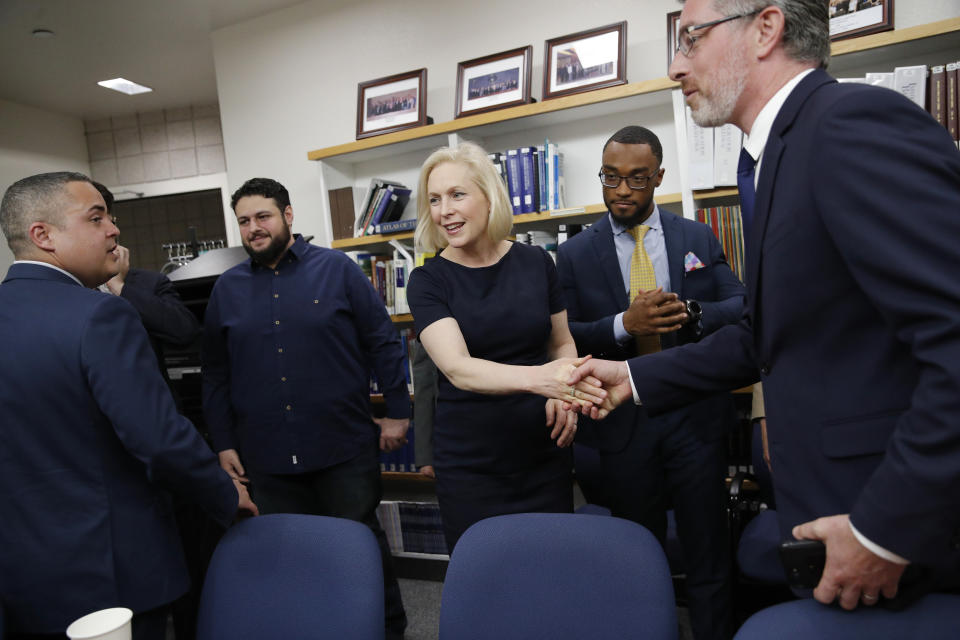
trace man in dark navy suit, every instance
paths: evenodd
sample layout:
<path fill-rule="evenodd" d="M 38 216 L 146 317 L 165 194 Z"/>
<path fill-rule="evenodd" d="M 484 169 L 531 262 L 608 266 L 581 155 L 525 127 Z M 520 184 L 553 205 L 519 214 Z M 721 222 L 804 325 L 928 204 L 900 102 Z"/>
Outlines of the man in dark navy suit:
<path fill-rule="evenodd" d="M 580 354 L 617 360 L 635 356 L 639 350 L 659 350 L 697 340 L 742 317 L 745 289 L 728 265 L 716 236 L 707 225 L 685 219 L 658 208 L 653 196 L 664 175 L 662 145 L 652 130 L 630 125 L 614 133 L 603 147 L 600 180 L 609 214 L 559 246 L 558 269 L 568 311 L 569 324 Z M 667 505 L 674 510 L 685 565 L 686 587 L 693 631 L 698 640 L 731 636 L 730 559 L 725 510 L 726 434 L 733 415 L 729 394 L 704 396 L 686 406 L 651 418 L 637 405 L 622 406 L 602 423 L 582 419 L 576 443 L 599 450 L 599 497 L 586 497 L 609 507 L 614 515 L 641 523 L 665 542 Z M 631 291 L 633 270 L 642 270 L 640 248 L 654 274 L 648 290 Z M 643 230 L 641 245 L 633 238 L 638 230 Z"/>
<path fill-rule="evenodd" d="M 117 273 L 116 228 L 106 211 L 104 200 L 85 175 L 63 172 L 27 177 L 8 188 L 0 205 L 0 226 L 16 259 L 0 289 L 0 513 L 5 515 L 0 537 L 0 594 L 10 635 L 45 634 L 60 638 L 70 621 L 97 609 L 121 606 L 134 610 L 133 638 L 163 638 L 168 605 L 187 589 L 188 580 L 167 490 L 201 504 L 220 524 L 229 525 L 239 509 L 257 512 L 245 489 L 219 468 L 216 458 L 187 419 L 178 415 L 138 315 L 126 300 L 92 290 Z"/>
<path fill-rule="evenodd" d="M 896 607 L 927 591 L 960 587 L 960 335 L 960 156 L 945 129 L 909 100 L 890 90 L 860 84 L 839 84 L 824 71 L 830 52 L 827 5 L 820 0 L 687 0 L 679 20 L 678 50 L 670 70 L 700 126 L 734 123 L 747 133 L 740 168 L 747 255 L 747 309 L 743 322 L 726 327 L 701 342 L 622 363 L 590 361 L 572 379 L 591 372 L 609 385 L 613 403 L 633 398 L 655 414 L 697 393 L 737 387 L 763 379 L 771 460 L 777 474 L 775 490 L 782 538 L 820 539 L 826 544 L 826 567 L 813 597 L 851 609 L 887 599 Z"/>

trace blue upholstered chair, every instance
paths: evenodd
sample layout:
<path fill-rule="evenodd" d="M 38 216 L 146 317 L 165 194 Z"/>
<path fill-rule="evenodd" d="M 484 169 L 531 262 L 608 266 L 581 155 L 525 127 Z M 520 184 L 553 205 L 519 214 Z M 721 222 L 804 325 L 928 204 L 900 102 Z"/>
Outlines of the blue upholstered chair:
<path fill-rule="evenodd" d="M 384 639 L 384 591 L 380 552 L 374 536 L 366 525 L 345 519 L 295 514 L 277 514 L 250 518 L 231 527 L 217 546 L 210 563 L 202 591 L 197 630 L 198 640 L 223 639 L 240 640 L 349 638 L 353 640 Z"/>
<path fill-rule="evenodd" d="M 655 639 L 676 639 L 678 630 L 672 584 L 664 552 L 652 534 L 640 525 L 619 518 L 561 514 L 532 513 L 498 516 L 484 520 L 470 527 L 459 541 L 451 557 L 442 594 L 440 617 L 440 640 L 452 640 L 534 638 L 603 640 L 608 638 Z"/>
<path fill-rule="evenodd" d="M 737 633 L 734 640 L 861 640 L 954 640 L 960 637 L 960 595 L 929 594 L 905 610 L 896 612 L 877 607 L 870 608 L 860 607 L 851 613 L 836 606 L 825 606 L 811 599 L 792 601 L 773 606 L 756 613 L 746 621 Z"/>

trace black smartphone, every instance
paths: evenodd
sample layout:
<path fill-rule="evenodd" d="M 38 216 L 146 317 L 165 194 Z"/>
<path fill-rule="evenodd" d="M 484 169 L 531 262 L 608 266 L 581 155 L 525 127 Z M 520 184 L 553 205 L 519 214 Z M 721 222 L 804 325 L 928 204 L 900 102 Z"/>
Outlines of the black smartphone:
<path fill-rule="evenodd" d="M 812 589 L 816 587 L 820 580 L 825 565 L 826 551 L 824 543 L 818 540 L 789 540 L 781 543 L 779 550 L 781 561 L 784 566 L 788 584 L 791 588 L 802 589 Z"/>

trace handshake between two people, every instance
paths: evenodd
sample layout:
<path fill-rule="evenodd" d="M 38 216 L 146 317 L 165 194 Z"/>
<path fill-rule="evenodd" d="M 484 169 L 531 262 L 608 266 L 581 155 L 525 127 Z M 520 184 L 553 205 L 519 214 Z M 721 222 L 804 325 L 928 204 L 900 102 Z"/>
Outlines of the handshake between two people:
<path fill-rule="evenodd" d="M 614 409 L 633 397 L 627 362 L 595 359 L 589 355 L 579 358 L 562 358 L 546 365 L 553 370 L 553 384 L 539 393 L 562 402 L 564 411 L 572 411 L 586 415 L 595 420 L 603 419 Z"/>

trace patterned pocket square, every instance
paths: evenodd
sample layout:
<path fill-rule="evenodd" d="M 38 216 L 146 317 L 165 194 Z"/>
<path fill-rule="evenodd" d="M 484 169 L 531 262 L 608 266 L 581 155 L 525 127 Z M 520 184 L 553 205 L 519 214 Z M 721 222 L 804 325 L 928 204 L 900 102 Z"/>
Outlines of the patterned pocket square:
<path fill-rule="evenodd" d="M 705 268 L 706 265 L 691 251 L 686 253 L 684 257 L 684 268 L 685 272 L 689 272 L 700 269 Z"/>

